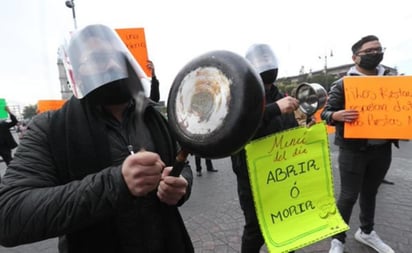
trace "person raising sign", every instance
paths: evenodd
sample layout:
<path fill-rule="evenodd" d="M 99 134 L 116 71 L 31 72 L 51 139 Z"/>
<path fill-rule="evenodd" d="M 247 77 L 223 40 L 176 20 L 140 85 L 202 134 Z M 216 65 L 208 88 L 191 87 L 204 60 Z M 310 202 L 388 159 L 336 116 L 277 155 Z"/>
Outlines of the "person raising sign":
<path fill-rule="evenodd" d="M 359 115 L 358 111 L 345 109 L 345 103 L 344 84 L 343 77 L 332 84 L 325 107 L 321 113 L 321 118 L 327 122 L 327 124 L 335 126 L 336 130 L 334 143 L 339 147 L 339 155 L 338 159 L 341 184 L 339 197 L 337 202 L 337 206 L 342 217 L 347 224 L 349 223 L 353 208 L 359 196 L 360 213 L 359 217 L 361 225 L 355 234 L 355 239 L 360 242 L 369 246 L 381 253 L 392 253 L 394 252 L 389 245 L 383 242 L 374 230 L 374 222 L 376 202 L 376 197 L 379 188 L 391 164 L 392 152 L 391 142 L 398 146 L 398 140 L 372 139 L 348 139 L 344 137 L 345 122 L 348 123 L 356 121 Z M 348 70 L 347 75 L 356 76 L 377 76 L 386 75 L 385 68 L 380 64 L 384 55 L 384 50 L 377 36 L 369 35 L 362 38 L 352 46 L 352 59 L 355 65 Z M 331 247 L 329 253 L 343 253 L 346 234 L 347 233 L 343 232 L 334 236 L 331 242 Z"/>

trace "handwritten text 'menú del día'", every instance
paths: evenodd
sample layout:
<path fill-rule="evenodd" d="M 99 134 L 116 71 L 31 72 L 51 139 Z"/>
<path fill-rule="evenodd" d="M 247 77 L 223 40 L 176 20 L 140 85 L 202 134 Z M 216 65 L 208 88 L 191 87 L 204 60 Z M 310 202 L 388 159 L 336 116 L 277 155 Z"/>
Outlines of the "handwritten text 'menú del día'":
<path fill-rule="evenodd" d="M 305 130 L 301 135 L 293 136 L 279 135 L 275 136 L 272 145 L 269 149 L 268 153 L 273 153 L 273 162 L 278 162 L 285 161 L 292 157 L 296 158 L 298 156 L 304 155 L 308 153 L 306 145 L 306 140 L 305 136 L 307 132 Z"/>
<path fill-rule="evenodd" d="M 274 150 L 289 148 L 306 144 L 306 140 L 305 135 L 306 135 L 306 131 L 304 132 L 303 132 L 302 136 L 296 136 L 289 138 L 288 138 L 283 135 L 275 136 L 271 149 L 267 152 L 271 153 Z"/>

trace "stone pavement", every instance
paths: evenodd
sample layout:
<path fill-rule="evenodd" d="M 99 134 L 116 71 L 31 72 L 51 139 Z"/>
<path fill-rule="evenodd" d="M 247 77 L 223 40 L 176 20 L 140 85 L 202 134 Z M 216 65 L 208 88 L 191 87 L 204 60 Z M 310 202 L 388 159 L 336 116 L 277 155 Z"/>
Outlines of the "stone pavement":
<path fill-rule="evenodd" d="M 243 215 L 238 202 L 235 177 L 231 169 L 230 158 L 213 160 L 214 167 L 220 171 L 216 173 L 204 171 L 202 177 L 195 177 L 191 199 L 180 209 L 182 213 L 193 241 L 197 253 L 232 253 L 240 251 L 240 242 L 243 226 Z M 393 148 L 393 159 L 391 168 L 388 173 L 387 179 L 394 181 L 395 185 L 382 185 L 378 194 L 375 224 L 375 229 L 384 241 L 390 244 L 396 253 L 412 253 L 412 195 L 410 191 L 412 183 L 412 141 L 402 141 L 400 150 Z M 57 253 L 57 239 L 51 239 L 42 242 L 10 248 L 4 248 L 0 246 L 0 253 Z M 352 216 L 345 253 L 371 253 L 375 251 L 355 241 L 353 236 L 358 227 L 358 205 L 356 205 Z M 330 245 L 329 238 L 296 251 L 296 253 L 327 253 Z M 336 166 L 337 148 L 331 143 L 331 154 L 336 193 L 339 187 L 339 176 Z M 0 163 L 0 174 L 4 173 L 4 163 Z M 189 157 L 194 172 L 194 157 Z M 266 253 L 265 247 L 261 252 Z"/>

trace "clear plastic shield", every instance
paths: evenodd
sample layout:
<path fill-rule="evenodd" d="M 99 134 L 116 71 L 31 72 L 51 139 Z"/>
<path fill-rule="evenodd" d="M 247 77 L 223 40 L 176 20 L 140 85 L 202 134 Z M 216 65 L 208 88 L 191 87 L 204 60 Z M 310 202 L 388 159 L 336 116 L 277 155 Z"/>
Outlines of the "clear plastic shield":
<path fill-rule="evenodd" d="M 81 99 L 91 92 L 104 85 L 119 80 L 129 78 L 131 65 L 135 73 L 131 73 L 143 81 L 135 83 L 141 87 L 135 87 L 135 91 L 144 90 L 143 84 L 147 78 L 143 70 L 130 53 L 126 46 L 114 30 L 104 25 L 91 25 L 73 33 L 67 51 L 68 56 L 73 74 L 74 81 L 72 85 L 73 93 L 77 98 Z"/>
<path fill-rule="evenodd" d="M 278 68 L 278 61 L 270 46 L 266 44 L 254 44 L 248 49 L 245 57 L 255 68 L 259 74 L 260 74 L 266 71 L 276 69 Z"/>

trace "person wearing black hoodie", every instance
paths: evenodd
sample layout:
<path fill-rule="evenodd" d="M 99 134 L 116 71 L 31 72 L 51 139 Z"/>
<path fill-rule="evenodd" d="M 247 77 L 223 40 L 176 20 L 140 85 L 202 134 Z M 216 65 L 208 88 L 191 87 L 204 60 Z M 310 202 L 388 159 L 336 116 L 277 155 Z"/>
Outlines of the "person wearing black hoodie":
<path fill-rule="evenodd" d="M 294 112 L 298 107 L 298 100 L 293 97 L 284 95 L 275 84 L 278 71 L 278 62 L 276 57 L 270 46 L 266 44 L 254 44 L 248 50 L 246 54 L 246 58 L 255 68 L 262 79 L 265 90 L 265 100 L 266 98 L 265 110 L 262 121 L 253 139 L 255 139 L 298 126 L 298 123 L 295 118 Z M 237 189 L 240 203 L 245 219 L 245 223 L 242 238 L 241 253 L 259 253 L 264 243 L 264 239 L 260 229 L 254 204 L 247 166 L 246 153 L 245 149 L 242 150 L 231 156 L 232 167 L 237 179 Z"/>
<path fill-rule="evenodd" d="M 178 207 L 187 201 L 190 195 L 193 177 L 190 167 L 187 163 L 180 174 L 174 177 L 171 173 L 176 158 L 178 147 L 165 118 L 154 107 L 153 102 L 145 96 L 141 80 L 145 75 L 115 31 L 105 25 L 89 25 L 73 33 L 68 49 L 68 54 L 75 78 L 72 97 L 58 110 L 41 113 L 33 118 L 0 185 L 0 245 L 8 247 L 59 237 L 59 253 L 101 252 L 120 253 L 142 252 L 163 253 L 194 253 L 194 248 Z"/>

